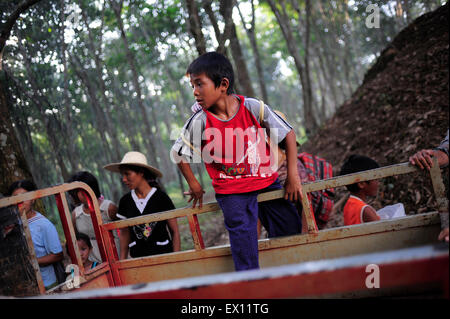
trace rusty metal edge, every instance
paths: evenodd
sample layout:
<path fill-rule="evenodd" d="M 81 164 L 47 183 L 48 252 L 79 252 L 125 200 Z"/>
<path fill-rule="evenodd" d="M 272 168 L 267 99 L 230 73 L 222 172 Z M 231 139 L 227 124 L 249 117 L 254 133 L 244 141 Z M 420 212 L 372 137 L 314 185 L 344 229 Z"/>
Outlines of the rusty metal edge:
<path fill-rule="evenodd" d="M 438 212 L 431 212 L 398 218 L 393 220 L 383 220 L 375 222 L 356 225 L 338 227 L 319 231 L 318 234 L 307 234 L 297 235 L 267 239 L 262 239 L 258 241 L 258 248 L 260 252 L 268 250 L 298 245 L 313 244 L 331 240 L 338 240 L 347 238 L 393 231 L 438 224 L 440 220 Z M 193 249 L 185 251 L 175 252 L 162 255 L 157 255 L 117 261 L 115 265 L 118 269 L 134 268 L 138 262 L 141 266 L 148 266 L 185 261 L 229 255 L 231 255 L 230 244 L 211 247 L 208 247 L 200 251 Z"/>
<path fill-rule="evenodd" d="M 105 288 L 79 292 L 48 296 L 43 298 L 72 299 L 111 298 L 118 298 L 126 296 L 136 296 L 172 290 L 195 289 L 196 287 L 243 282 L 248 282 L 296 276 L 306 274 L 317 273 L 355 267 L 366 266 L 370 264 L 385 265 L 393 264 L 401 262 L 407 262 L 438 258 L 448 258 L 449 253 L 448 244 L 440 243 L 439 244 L 429 245 L 411 248 L 365 254 L 351 256 L 331 259 L 324 259 L 317 261 L 312 261 L 291 265 L 273 267 L 257 270 L 225 273 L 179 279 L 168 280 L 156 282 L 110 288 Z M 43 297 L 30 297 L 33 299 L 40 299 Z"/>

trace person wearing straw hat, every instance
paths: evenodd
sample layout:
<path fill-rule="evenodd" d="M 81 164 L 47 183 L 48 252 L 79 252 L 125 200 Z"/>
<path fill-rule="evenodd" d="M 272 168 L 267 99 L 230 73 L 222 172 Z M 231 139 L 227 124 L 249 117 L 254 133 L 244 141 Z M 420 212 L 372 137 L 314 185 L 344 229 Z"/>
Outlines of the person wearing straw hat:
<path fill-rule="evenodd" d="M 133 151 L 125 154 L 121 162 L 109 164 L 103 167 L 107 170 L 121 174 L 123 183 L 131 190 L 120 199 L 117 217 L 124 219 L 175 209 L 175 207 L 168 195 L 157 186 L 156 178 L 162 177 L 162 173 L 157 169 L 149 165 L 144 154 Z M 177 219 L 173 219 L 136 225 L 127 228 L 121 229 L 120 236 L 120 259 L 126 259 L 129 255 L 133 258 L 172 252 L 180 250 L 180 236 L 178 228 Z"/>

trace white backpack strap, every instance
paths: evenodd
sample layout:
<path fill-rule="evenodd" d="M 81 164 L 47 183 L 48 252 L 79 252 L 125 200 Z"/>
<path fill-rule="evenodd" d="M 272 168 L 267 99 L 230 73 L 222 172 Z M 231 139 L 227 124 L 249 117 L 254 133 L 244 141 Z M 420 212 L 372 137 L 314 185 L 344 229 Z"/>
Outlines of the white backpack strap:
<path fill-rule="evenodd" d="M 180 134 L 182 135 L 180 135 L 184 143 L 189 146 L 192 150 L 201 156 L 201 152 L 197 149 L 184 137 L 183 133 Z"/>
<path fill-rule="evenodd" d="M 262 124 L 264 120 L 264 110 L 265 112 L 264 102 L 261 100 L 259 100 L 260 104 L 259 118 L 259 122 L 262 127 Z"/>

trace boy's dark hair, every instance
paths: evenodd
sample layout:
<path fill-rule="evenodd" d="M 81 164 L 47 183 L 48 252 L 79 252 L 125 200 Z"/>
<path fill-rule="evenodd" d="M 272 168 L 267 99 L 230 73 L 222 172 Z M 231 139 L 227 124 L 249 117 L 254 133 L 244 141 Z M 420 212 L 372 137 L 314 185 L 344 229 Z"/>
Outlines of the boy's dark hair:
<path fill-rule="evenodd" d="M 228 95 L 234 93 L 233 84 L 234 86 L 234 73 L 233 68 L 229 60 L 223 55 L 219 53 L 215 52 L 209 52 L 203 54 L 194 60 L 189 66 L 186 72 L 187 75 L 191 74 L 198 75 L 203 73 L 212 80 L 216 88 L 219 87 L 223 79 L 223 78 L 227 78 L 229 82 L 229 86 L 227 90 Z"/>
<path fill-rule="evenodd" d="M 37 187 L 33 181 L 29 180 L 20 180 L 13 182 L 10 186 L 8 190 L 8 195 L 11 196 L 13 192 L 17 189 L 22 188 L 30 192 L 31 191 L 33 191 L 37 189 Z"/>
<path fill-rule="evenodd" d="M 86 183 L 93 191 L 96 197 L 98 198 L 102 195 L 101 194 L 98 182 L 95 176 L 90 173 L 86 171 L 81 171 L 76 173 L 69 178 L 68 183 L 78 181 Z M 75 193 L 76 195 L 76 192 L 71 192 L 71 194 L 73 197 Z M 77 199 L 76 196 L 75 194 L 75 199 Z"/>
<path fill-rule="evenodd" d="M 84 241 L 89 248 L 92 248 L 92 246 L 89 236 L 84 233 L 78 232 L 76 234 L 76 238 L 77 242 L 79 240 Z"/>
<path fill-rule="evenodd" d="M 354 173 L 367 170 L 378 168 L 380 167 L 378 163 L 374 160 L 366 156 L 354 154 L 349 156 L 344 163 L 342 167 L 339 175 L 345 175 Z M 359 190 L 357 183 L 345 186 L 351 192 L 358 192 Z"/>

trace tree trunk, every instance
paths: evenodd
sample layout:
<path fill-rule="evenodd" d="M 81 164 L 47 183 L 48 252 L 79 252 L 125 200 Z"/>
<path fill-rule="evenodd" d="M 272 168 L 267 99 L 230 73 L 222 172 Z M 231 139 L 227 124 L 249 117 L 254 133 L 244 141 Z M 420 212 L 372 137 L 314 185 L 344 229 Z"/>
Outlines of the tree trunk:
<path fill-rule="evenodd" d="M 25 226 L 16 207 L 10 206 L 0 208 L 0 229 L 4 229 L 13 226 L 12 230 L 3 236 L 3 230 L 0 242 L 0 295 L 4 296 L 19 297 L 39 295 L 44 287 L 39 287 L 40 274 L 35 254 L 31 253 L 26 236 Z"/>
<path fill-rule="evenodd" d="M 60 0 L 60 31 L 61 52 L 60 50 L 61 58 L 61 62 L 64 68 L 63 79 L 63 90 L 62 109 L 65 119 L 65 124 L 67 129 L 66 134 L 69 141 L 73 141 L 76 139 L 74 138 L 71 103 L 69 96 L 69 84 L 68 65 L 66 55 L 66 45 L 64 39 L 64 33 L 65 29 L 64 24 L 65 18 L 64 14 L 65 8 L 65 0 Z M 77 170 L 79 166 L 79 160 L 80 156 L 78 150 L 75 145 L 75 143 L 70 142 L 66 144 L 70 153 L 69 160 L 71 164 L 72 170 Z"/>
<path fill-rule="evenodd" d="M 40 1 L 41 0 L 27 0 L 18 4 L 17 8 L 15 9 L 1 26 L 0 31 L 0 70 L 2 70 L 3 64 L 3 53 L 6 42 L 9 39 L 11 31 L 16 21 L 19 17 L 21 13 L 25 12 L 31 6 Z"/>
<path fill-rule="evenodd" d="M 70 58 L 73 65 L 74 71 L 80 79 L 84 85 L 87 95 L 90 99 L 90 104 L 92 108 L 94 116 L 93 126 L 98 133 L 100 138 L 100 142 L 103 147 L 105 154 L 105 159 L 110 162 L 114 161 L 114 156 L 112 155 L 106 134 L 108 128 L 104 117 L 104 113 L 97 98 L 96 93 L 96 89 L 93 84 L 90 77 L 87 73 L 77 55 L 69 54 Z"/>
<path fill-rule="evenodd" d="M 310 20 L 311 22 L 312 9 L 310 0 L 305 0 L 305 13 L 303 18 L 302 12 L 297 1 L 291 0 L 291 3 L 297 13 L 298 17 L 298 33 L 303 37 L 304 55 L 305 83 L 307 86 L 305 93 L 307 94 L 307 98 L 309 102 L 312 106 L 312 110 L 314 114 L 314 117 L 318 123 L 322 123 L 323 115 L 314 95 L 312 76 L 310 69 L 310 52 L 311 46 L 310 41 L 311 25 Z M 304 19 L 305 23 L 302 23 Z M 302 29 L 305 29 L 304 33 Z M 324 101 L 322 98 L 322 104 Z"/>
<path fill-rule="evenodd" d="M 316 108 L 317 112 L 317 118 L 319 119 L 320 123 L 324 123 L 327 118 L 327 106 L 326 108 L 327 100 L 327 90 L 325 84 L 325 82 L 321 74 L 320 69 L 317 62 L 315 61 L 318 59 L 312 59 L 312 65 L 316 75 L 317 79 L 317 84 L 320 89 L 320 109 L 319 106 Z"/>
<path fill-rule="evenodd" d="M 189 17 L 188 22 L 188 28 L 190 32 L 194 38 L 197 51 L 199 55 L 206 53 L 206 43 L 203 34 L 202 29 L 202 25 L 201 20 L 198 13 L 198 9 L 195 0 L 186 0 L 186 5 Z"/>
<path fill-rule="evenodd" d="M 105 117 L 104 123 L 106 130 L 107 134 L 111 137 L 113 157 L 120 158 L 122 151 L 118 137 L 116 129 L 112 126 L 113 122 L 111 115 L 108 109 L 112 103 L 106 96 L 106 90 L 107 92 L 105 81 L 104 81 L 102 72 L 103 68 L 103 62 L 100 57 L 101 53 L 102 33 L 102 29 L 100 29 L 100 39 L 97 39 L 98 45 L 98 54 L 96 54 L 96 50 L 92 33 L 88 21 L 84 6 L 81 5 L 82 9 L 82 17 L 86 27 L 88 31 L 88 47 L 93 56 L 95 63 L 97 76 L 96 76 L 99 86 L 100 97 L 101 97 L 103 104 L 103 108 L 102 113 Z M 103 5 L 102 12 L 102 22 L 101 27 L 103 27 L 104 13 L 105 5 Z"/>
<path fill-rule="evenodd" d="M 118 112 L 118 118 L 128 118 L 132 123 L 133 119 L 134 112 L 131 111 L 130 101 L 123 95 L 122 90 L 118 86 L 115 81 L 115 77 L 110 73 L 110 70 L 107 70 L 109 77 L 111 80 L 111 84 L 114 95 L 117 98 L 119 107 L 117 108 Z M 132 150 L 140 150 L 142 146 L 137 139 L 138 133 L 135 125 L 124 125 L 120 127 L 122 128 L 129 141 L 130 146 Z M 121 159 L 123 155 L 121 155 L 117 160 Z"/>
<path fill-rule="evenodd" d="M 2 59 L 4 46 L 16 21 L 20 14 L 40 0 L 22 1 L 2 26 L 0 30 L 0 198 L 7 193 L 10 184 L 16 180 L 25 179 L 33 180 L 32 176 L 26 161 L 25 156 L 13 128 L 9 111 L 12 107 L 12 102 L 7 93 L 8 81 L 6 72 L 3 69 L 3 63 Z M 10 232 L 7 236 L 0 241 L 0 280 L 3 284 L 0 288 L 0 295 L 21 296 L 38 295 L 40 291 L 36 272 L 33 266 L 37 266 L 35 261 L 29 252 L 27 241 L 23 235 L 24 231 L 16 209 L 2 208 L 0 214 L 1 218 L 0 223 L 0 228 L 2 229 L 7 226 L 15 225 L 15 231 Z M 43 212 L 42 202 L 39 200 L 39 208 Z"/>
<path fill-rule="evenodd" d="M 349 27 L 345 30 L 343 30 L 345 41 L 345 45 L 348 52 L 346 55 L 348 60 L 350 61 L 350 76 L 354 85 L 357 86 L 361 83 L 359 76 L 359 68 L 360 64 L 354 62 L 356 57 L 365 55 L 361 52 L 357 52 L 358 45 L 356 44 L 355 39 L 353 35 L 355 32 L 353 26 L 353 22 L 348 13 L 349 8 L 348 4 L 348 0 L 345 0 L 341 5 L 342 11 L 345 12 L 345 24 Z M 382 36 L 383 32 L 377 32 L 377 36 L 378 35 Z"/>
<path fill-rule="evenodd" d="M 221 41 L 219 42 L 219 46 L 222 45 L 224 46 L 227 39 L 231 40 L 230 41 L 230 45 L 231 52 L 235 66 L 235 74 L 240 86 L 243 91 L 238 93 L 251 97 L 255 96 L 248 70 L 246 61 L 244 56 L 242 50 L 236 31 L 236 27 L 232 18 L 232 14 L 235 3 L 235 0 L 220 0 L 220 7 L 219 11 L 225 21 L 225 26 Z"/>
<path fill-rule="evenodd" d="M 179 88 L 179 83 L 176 78 L 176 76 L 167 64 L 164 64 L 164 68 L 167 76 L 168 76 L 170 88 L 174 91 L 179 91 L 179 94 L 176 95 L 176 100 L 175 102 L 177 106 L 176 109 L 177 115 L 176 117 L 179 122 L 185 122 L 185 116 L 186 112 L 191 112 L 190 106 L 192 105 L 193 100 L 193 95 L 188 96 L 185 90 Z M 170 132 L 170 129 L 167 131 Z"/>
<path fill-rule="evenodd" d="M 225 54 L 227 48 L 225 46 L 227 38 L 230 40 L 230 46 L 231 52 L 235 66 L 235 72 L 236 82 L 235 90 L 239 87 L 241 87 L 242 92 L 237 92 L 247 96 L 255 96 L 249 75 L 247 66 L 236 32 L 236 27 L 232 19 L 232 12 L 235 4 L 234 0 L 220 0 L 220 7 L 219 11 L 223 18 L 225 24 L 223 32 L 220 32 L 217 20 L 212 9 L 210 0 L 203 1 L 203 6 L 208 16 L 215 31 L 215 33 L 218 43 L 218 47 L 216 51 L 220 53 Z"/>
<path fill-rule="evenodd" d="M 305 59 L 304 57 L 305 65 L 305 82 L 307 86 L 306 88 L 306 92 L 308 96 L 308 103 L 309 101 L 311 111 L 314 113 L 314 109 L 317 109 L 313 93 L 312 86 L 310 67 L 310 63 L 309 59 L 310 57 L 309 53 L 310 45 L 310 21 L 311 9 L 310 0 L 305 0 L 306 13 L 305 15 L 306 25 L 306 29 L 304 38 L 305 46 Z M 313 118 L 316 119 L 316 118 L 313 114 Z M 300 18 L 300 11 L 299 16 Z"/>
<path fill-rule="evenodd" d="M 239 40 L 237 36 L 236 29 L 234 22 L 232 22 L 232 26 L 230 40 L 230 46 L 233 58 L 235 65 L 236 74 L 243 91 L 239 93 L 251 97 L 255 96 L 248 70 L 246 61 L 241 48 Z"/>
<path fill-rule="evenodd" d="M 250 25 L 252 26 L 249 28 L 245 27 L 246 23 L 239 7 L 237 6 L 242 22 L 244 28 L 250 41 L 254 55 L 256 70 L 257 70 L 259 86 L 262 99 L 264 100 L 266 104 L 271 105 L 268 96 L 264 76 L 264 72 L 261 64 L 261 60 L 256 38 L 255 33 L 255 15 L 254 0 L 251 1 L 252 11 L 252 19 Z"/>
<path fill-rule="evenodd" d="M 155 144 L 153 140 L 153 135 L 151 131 L 151 125 L 141 97 L 142 95 L 140 85 L 138 79 L 138 74 L 135 61 L 135 57 L 129 47 L 128 40 L 125 33 L 121 16 L 121 11 L 123 3 L 123 0 L 120 0 L 118 5 L 115 0 L 111 0 L 111 4 L 114 12 L 117 19 L 119 29 L 126 53 L 126 55 L 132 74 L 132 80 L 135 91 L 137 95 L 136 100 L 143 120 L 144 126 L 144 140 L 146 140 L 148 148 L 145 153 L 147 154 L 150 160 L 150 165 L 158 166 L 157 156 L 156 158 L 157 150 Z"/>
<path fill-rule="evenodd" d="M 323 63 L 323 66 L 326 70 L 329 85 L 336 102 L 336 106 L 345 100 L 345 96 L 342 85 L 343 81 L 339 79 L 337 68 L 336 70 L 337 62 L 335 57 L 336 53 L 340 51 L 335 45 L 336 41 L 332 40 L 336 37 L 334 34 L 333 39 L 327 39 L 319 29 L 317 25 L 313 24 L 314 29 L 314 33 L 318 35 L 318 39 L 320 40 L 320 44 L 317 48 L 318 52 L 320 52 L 320 56 Z M 324 12 L 321 2 L 317 2 L 319 8 L 319 12 L 323 21 L 327 21 L 327 16 Z M 337 88 L 336 84 L 339 80 L 341 84 L 341 88 Z M 327 29 L 331 29 L 330 25 L 326 25 Z M 329 52 L 334 52 L 334 55 L 329 54 Z"/>
<path fill-rule="evenodd" d="M 21 102 L 17 102 L 17 108 L 13 111 L 10 110 L 11 121 L 14 125 L 15 132 L 24 154 L 27 154 L 26 160 L 29 167 L 30 171 L 34 178 L 36 185 L 46 185 L 45 179 L 43 175 L 44 170 L 42 168 L 42 157 L 38 149 L 35 149 L 32 138 L 31 133 L 31 129 L 28 123 L 27 118 L 28 116 L 25 110 L 28 107 L 24 105 L 24 100 L 18 88 L 14 89 L 14 85 L 10 85 L 11 90 L 10 91 L 15 93 L 15 96 L 19 97 L 20 101 Z M 16 109 L 20 107 L 20 111 Z"/>
<path fill-rule="evenodd" d="M 161 118 L 162 114 L 160 117 L 157 116 L 153 107 L 150 107 L 151 111 L 152 119 L 153 124 L 155 128 L 155 135 L 159 151 L 160 158 L 161 158 L 160 162 L 161 168 L 164 173 L 163 179 L 162 177 L 163 182 L 169 182 L 175 178 L 175 165 L 171 161 L 169 155 L 170 150 L 166 148 L 162 140 L 162 137 L 160 131 L 160 126 L 163 122 Z"/>
<path fill-rule="evenodd" d="M 63 180 L 66 180 L 71 176 L 65 162 L 63 154 L 64 148 L 61 144 L 62 142 L 67 143 L 64 138 L 65 132 L 60 123 L 50 115 L 45 114 L 46 104 L 50 110 L 52 108 L 50 104 L 42 94 L 39 94 L 39 88 L 31 66 L 31 62 L 24 47 L 21 44 L 21 40 L 20 31 L 17 34 L 19 40 L 18 42 L 18 46 L 23 58 L 24 64 L 27 72 L 27 76 L 32 89 L 31 94 L 24 89 L 23 91 L 38 108 L 40 117 L 45 126 L 46 132 L 48 138 L 56 159 L 56 161 L 60 169 Z M 63 136 L 63 142 L 60 141 L 61 136 Z M 54 129 L 56 125 L 57 129 Z"/>
<path fill-rule="evenodd" d="M 0 173 L 0 193 L 6 195 L 9 185 L 16 180 L 25 179 L 32 179 L 32 175 L 25 159 L 25 156 L 20 145 L 12 125 L 9 111 L 11 107 L 11 102 L 7 94 L 7 75 L 4 70 L 0 70 Z"/>
<path fill-rule="evenodd" d="M 284 1 L 278 1 L 282 7 L 282 13 L 277 6 L 274 0 L 268 0 L 268 2 L 277 19 L 286 42 L 289 52 L 293 58 L 298 72 L 302 91 L 304 119 L 306 133 L 309 137 L 318 127 L 318 125 L 314 115 L 312 102 L 310 99 L 311 95 L 307 92 L 311 89 L 308 84 L 305 68 L 300 57 L 300 48 L 297 46 L 296 41 L 293 35 L 291 26 L 289 22 L 290 20 L 284 7 Z"/>
<path fill-rule="evenodd" d="M 331 76 L 330 72 L 327 72 L 324 60 L 325 59 L 319 49 L 316 50 L 317 53 L 318 67 L 318 73 L 320 69 L 320 74 L 321 74 L 324 82 L 328 87 L 330 91 L 331 95 L 333 111 L 337 108 L 341 101 L 339 99 L 336 91 L 337 91 L 334 81 L 334 80 Z"/>

